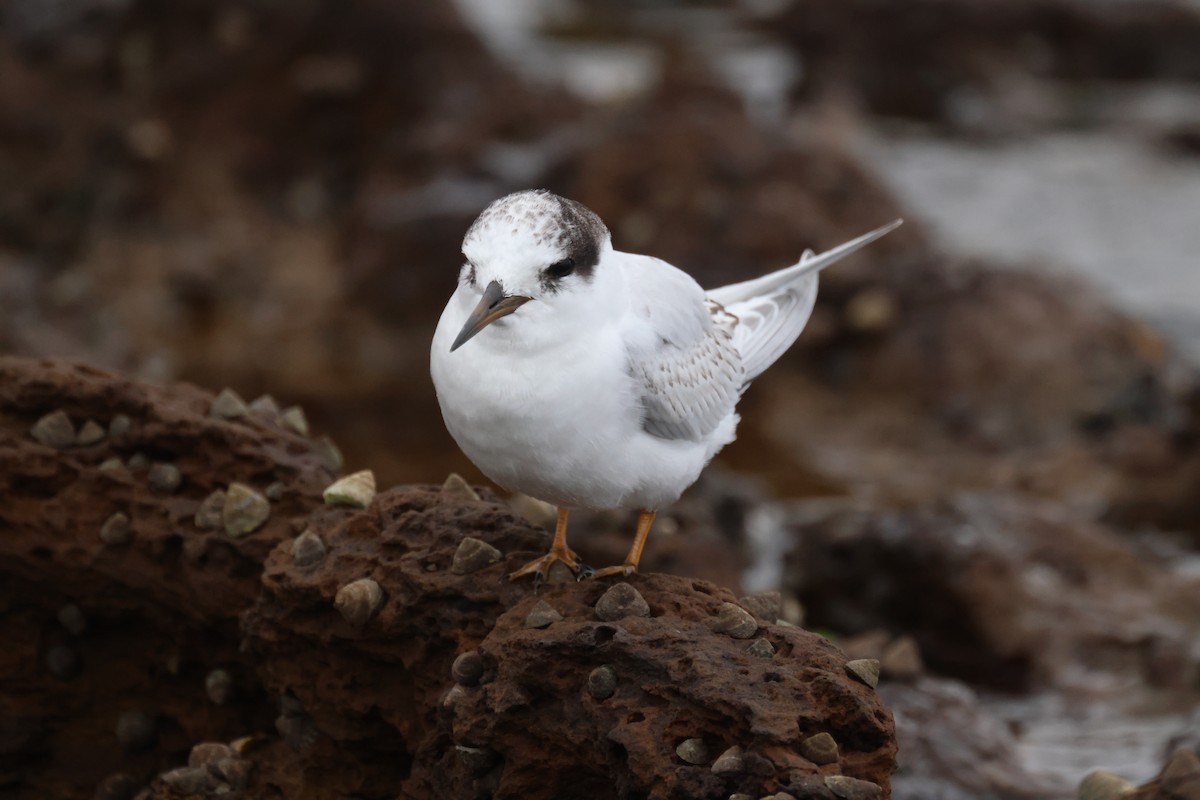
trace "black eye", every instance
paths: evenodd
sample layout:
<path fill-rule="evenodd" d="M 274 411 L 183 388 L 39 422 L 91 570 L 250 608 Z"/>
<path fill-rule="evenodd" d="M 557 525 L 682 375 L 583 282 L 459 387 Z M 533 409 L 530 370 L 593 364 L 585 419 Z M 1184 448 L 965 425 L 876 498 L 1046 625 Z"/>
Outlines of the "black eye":
<path fill-rule="evenodd" d="M 560 279 L 565 277 L 573 272 L 576 266 L 573 258 L 568 257 L 552 264 L 545 270 L 546 274 L 552 278 L 556 279 Z"/>

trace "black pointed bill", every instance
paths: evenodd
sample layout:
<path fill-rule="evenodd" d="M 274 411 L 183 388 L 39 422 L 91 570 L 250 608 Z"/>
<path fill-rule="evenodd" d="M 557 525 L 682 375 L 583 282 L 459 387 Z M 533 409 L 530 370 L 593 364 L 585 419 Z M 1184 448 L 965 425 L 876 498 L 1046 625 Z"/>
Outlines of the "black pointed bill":
<path fill-rule="evenodd" d="M 533 298 L 517 295 L 505 295 L 499 282 L 492 281 L 487 286 L 479 303 L 471 313 L 450 349 L 452 353 L 494 321 L 512 313 Z"/>

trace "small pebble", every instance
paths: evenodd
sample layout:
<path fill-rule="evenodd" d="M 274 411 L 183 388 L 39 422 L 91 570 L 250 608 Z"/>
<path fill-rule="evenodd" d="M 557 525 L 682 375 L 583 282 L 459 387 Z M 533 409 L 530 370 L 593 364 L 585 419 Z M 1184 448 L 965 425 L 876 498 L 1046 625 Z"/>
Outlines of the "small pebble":
<path fill-rule="evenodd" d="M 621 582 L 614 585 L 605 592 L 595 604 L 596 615 L 602 621 L 615 621 L 629 616 L 640 617 L 650 617 L 650 610 L 648 604 L 640 592 L 629 583 Z"/>
<path fill-rule="evenodd" d="M 749 638 L 758 630 L 758 624 L 751 614 L 736 604 L 726 602 L 719 607 L 717 614 L 710 624 L 716 633 L 725 633 L 734 638 L 741 639 Z"/>
<path fill-rule="evenodd" d="M 45 656 L 45 664 L 47 669 L 53 676 L 62 680 L 69 680 L 78 676 L 81 670 L 81 663 L 78 655 L 74 649 L 65 645 L 56 645 L 48 649 Z"/>
<path fill-rule="evenodd" d="M 775 653 L 775 648 L 771 642 L 764 638 L 759 638 L 748 647 L 748 653 L 753 656 L 761 658 L 771 658 Z"/>
<path fill-rule="evenodd" d="M 276 400 L 268 393 L 257 398 L 248 405 L 249 411 L 264 417 L 272 421 L 276 420 L 280 414 L 280 408 Z"/>
<path fill-rule="evenodd" d="M 231 747 L 223 743 L 213 742 L 207 742 L 194 745 L 189 753 L 188 767 L 208 767 L 223 759 L 234 757 L 234 752 Z"/>
<path fill-rule="evenodd" d="M 911 681 L 920 676 L 924 669 L 918 646 L 913 637 L 906 635 L 898 638 L 885 648 L 880 660 L 882 674 L 889 678 L 900 681 Z"/>
<path fill-rule="evenodd" d="M 741 773 L 744 769 L 743 749 L 739 746 L 734 746 L 729 748 L 719 756 L 712 764 L 711 771 L 715 774 L 720 775 Z"/>
<path fill-rule="evenodd" d="M 798 800 L 795 796 L 789 793 L 785 792 L 779 792 L 774 795 L 774 800 Z"/>
<path fill-rule="evenodd" d="M 223 527 L 223 510 L 226 499 L 225 490 L 217 489 L 207 496 L 198 509 L 194 517 L 194 521 L 197 527 L 208 530 L 216 530 Z"/>
<path fill-rule="evenodd" d="M 739 603 L 753 615 L 772 623 L 781 617 L 783 604 L 781 592 L 777 591 L 771 591 L 745 596 L 739 599 Z"/>
<path fill-rule="evenodd" d="M 268 500 L 274 502 L 280 500 L 282 497 L 286 488 L 284 483 L 280 481 L 276 481 L 267 486 L 264 493 Z"/>
<path fill-rule="evenodd" d="M 305 751 L 314 744 L 318 736 L 318 731 L 311 717 L 299 713 L 299 715 L 285 715 L 278 717 L 275 721 L 276 730 L 291 749 L 295 751 Z"/>
<path fill-rule="evenodd" d="M 223 669 L 218 668 L 209 672 L 205 679 L 205 691 L 210 701 L 217 705 L 225 705 L 233 699 L 235 688 L 231 675 Z"/>
<path fill-rule="evenodd" d="M 878 684 L 880 671 L 880 662 L 875 659 L 856 659 L 847 662 L 845 668 L 849 674 L 872 688 L 876 688 Z"/>
<path fill-rule="evenodd" d="M 474 686 L 478 684 L 485 670 L 485 662 L 482 656 L 477 651 L 471 650 L 460 654 L 453 663 L 451 669 L 451 674 L 456 683 L 463 686 Z"/>
<path fill-rule="evenodd" d="M 182 481 L 182 476 L 180 471 L 175 465 L 167 463 L 155 463 L 150 468 L 147 480 L 150 487 L 154 492 L 161 494 L 171 494 L 178 490 Z"/>
<path fill-rule="evenodd" d="M 677 745 L 676 752 L 680 759 L 689 764 L 698 765 L 708 762 L 708 749 L 703 740 L 699 738 L 690 738 Z"/>
<path fill-rule="evenodd" d="M 327 548 L 318 535 L 308 528 L 293 541 L 291 550 L 294 563 L 298 566 L 309 566 L 323 560 L 327 552 Z"/>
<path fill-rule="evenodd" d="M 543 600 L 539 600 L 526 617 L 524 624 L 526 628 L 542 629 L 547 627 L 554 623 L 563 620 L 562 615 L 548 603 Z"/>
<path fill-rule="evenodd" d="M 729 796 L 728 800 L 758 800 L 752 795 L 742 793 L 734 793 Z"/>
<path fill-rule="evenodd" d="M 222 510 L 222 519 L 225 531 L 231 536 L 238 537 L 252 532 L 260 528 L 270 516 L 270 505 L 266 498 L 249 486 L 238 482 L 229 484 Z"/>
<path fill-rule="evenodd" d="M 362 626 L 372 617 L 384 601 L 383 591 L 377 582 L 369 578 L 362 578 L 342 586 L 335 595 L 334 606 L 351 625 Z"/>
<path fill-rule="evenodd" d="M 1083 779 L 1078 788 L 1077 793 L 1078 800 L 1115 800 L 1136 788 L 1133 784 L 1125 779 L 1113 773 L 1101 770 L 1097 770 L 1090 773 Z"/>
<path fill-rule="evenodd" d="M 898 313 L 896 301 L 887 291 L 877 288 L 869 288 L 860 291 L 851 297 L 845 308 L 847 322 L 856 331 L 867 333 L 877 333 L 887 330 L 894 322 Z"/>
<path fill-rule="evenodd" d="M 76 437 L 76 445 L 81 446 L 89 446 L 100 443 L 106 438 L 106 433 L 105 429 L 93 420 L 88 419 L 81 427 Z"/>
<path fill-rule="evenodd" d="M 140 711 L 130 711 L 121 715 L 115 726 L 115 734 L 118 742 L 125 751 L 131 753 L 145 751 L 154 746 L 157 740 L 157 731 L 155 721 L 150 715 Z"/>
<path fill-rule="evenodd" d="M 76 604 L 68 604 L 59 609 L 57 613 L 57 619 L 62 627 L 73 636 L 77 637 L 83 634 L 87 627 L 87 620 L 81 609 Z"/>
<path fill-rule="evenodd" d="M 451 473 L 444 482 L 439 493 L 439 500 L 443 502 L 453 502 L 462 503 L 477 502 L 481 499 L 475 490 L 457 473 Z"/>
<path fill-rule="evenodd" d="M 132 422 L 130 416 L 123 414 L 116 414 L 110 422 L 108 430 L 108 435 L 110 439 L 118 439 L 128 435 L 131 429 Z"/>
<path fill-rule="evenodd" d="M 103 542 L 110 545 L 118 545 L 127 542 L 131 536 L 130 520 L 124 513 L 118 512 L 110 516 L 102 526 L 100 532 L 100 537 Z"/>
<path fill-rule="evenodd" d="M 266 742 L 265 738 L 250 735 L 241 737 L 230 742 L 230 747 L 240 756 L 244 755 L 250 752 Z"/>
<path fill-rule="evenodd" d="M 372 470 L 363 470 L 339 479 L 325 489 L 323 495 L 325 503 L 329 505 L 346 505 L 364 509 L 374 499 L 376 492 L 376 482 Z"/>
<path fill-rule="evenodd" d="M 58 449 L 63 449 L 73 446 L 76 440 L 76 431 L 68 415 L 63 410 L 57 410 L 42 417 L 35 423 L 30 432 L 33 438 L 41 444 Z"/>
<path fill-rule="evenodd" d="M 466 692 L 462 685 L 455 684 L 443 697 L 441 701 L 441 706 L 444 710 L 452 712 L 456 706 L 466 695 Z"/>
<path fill-rule="evenodd" d="M 221 419 L 234 419 L 247 415 L 248 409 L 244 401 L 236 392 L 229 388 L 224 388 L 214 400 L 210 408 L 209 417 Z"/>
<path fill-rule="evenodd" d="M 122 773 L 117 773 L 107 777 L 97 786 L 94 796 L 94 800 L 131 800 L 142 789 L 142 784 L 128 774 Z"/>
<path fill-rule="evenodd" d="M 458 575 L 470 574 L 497 562 L 501 559 L 501 552 L 491 545 L 479 539 L 472 537 L 465 537 L 456 550 L 452 560 L 451 572 Z"/>
<path fill-rule="evenodd" d="M 872 782 L 839 775 L 825 776 L 825 785 L 836 796 L 845 800 L 879 800 L 882 796 L 882 790 L 880 786 Z"/>
<path fill-rule="evenodd" d="M 106 459 L 99 464 L 98 469 L 102 472 L 111 472 L 125 469 L 125 463 L 118 457 L 114 456 Z"/>
<path fill-rule="evenodd" d="M 839 758 L 839 751 L 837 743 L 829 733 L 822 732 L 803 740 L 799 747 L 801 754 L 814 764 L 821 765 L 836 763 Z"/>
<path fill-rule="evenodd" d="M 132 470 L 140 470 L 145 468 L 148 466 L 149 462 L 148 458 L 142 453 L 138 452 L 129 457 L 127 464 L 128 468 Z"/>
<path fill-rule="evenodd" d="M 308 436 L 309 432 L 309 426 L 304 412 L 302 408 L 298 406 L 293 406 L 281 412 L 279 419 L 281 426 L 285 429 L 303 436 Z"/>
<path fill-rule="evenodd" d="M 340 450 L 337 446 L 328 436 L 324 436 L 312 443 L 310 447 L 312 454 L 327 471 L 335 475 L 341 472 L 344 466 L 344 459 Z"/>
<path fill-rule="evenodd" d="M 164 773 L 160 776 L 161 780 L 173 789 L 188 795 L 205 794 L 216 787 L 217 781 L 205 767 L 180 767 Z"/>
<path fill-rule="evenodd" d="M 609 698 L 614 694 L 617 682 L 617 677 L 614 669 L 608 665 L 602 665 L 592 670 L 588 677 L 587 687 L 590 695 L 595 699 L 602 700 Z"/>

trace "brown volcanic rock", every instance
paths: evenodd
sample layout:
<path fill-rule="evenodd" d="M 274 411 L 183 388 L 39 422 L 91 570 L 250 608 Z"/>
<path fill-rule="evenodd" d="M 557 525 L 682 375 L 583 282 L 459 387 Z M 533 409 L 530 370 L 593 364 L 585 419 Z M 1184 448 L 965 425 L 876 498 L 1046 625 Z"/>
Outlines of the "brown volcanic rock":
<path fill-rule="evenodd" d="M 239 736 L 270 723 L 251 671 L 238 652 L 237 616 L 257 593 L 262 558 L 320 503 L 320 490 L 329 479 L 303 438 L 249 419 L 227 422 L 207 418 L 212 395 L 190 386 L 152 387 L 72 364 L 0 358 L 0 571 L 0 715 L 0 783 L 35 797 L 89 796 L 109 773 L 126 772 L 140 785 L 198 741 Z M 195 527 L 193 517 L 203 498 L 232 479 L 263 486 L 278 479 L 287 487 L 264 528 L 239 539 Z M 129 430 L 91 445 L 57 450 L 36 442 L 28 431 L 37 418 L 60 408 L 77 423 L 129 415 Z M 175 495 L 157 494 L 148 483 L 148 468 L 99 468 L 104 461 L 138 454 L 177 465 L 185 479 Z M 115 732 L 118 720 L 129 711 L 145 713 L 156 730 L 157 745 L 141 753 L 122 754 Z M 205 675 L 220 666 L 232 675 L 236 700 L 220 707 L 212 703 L 205 692 Z M 122 544 L 106 544 L 99 534 L 107 519 L 117 511 L 129 517 L 131 534 Z M 60 608 L 75 604 L 88 623 L 83 630 L 67 631 L 57 618 Z"/>
<path fill-rule="evenodd" d="M 510 583 L 504 576 L 547 545 L 548 535 L 519 520 L 502 506 L 488 503 L 447 504 L 432 487 L 385 491 L 366 510 L 320 509 L 308 523 L 330 549 L 318 566 L 296 567 L 286 542 L 271 553 L 264 574 L 264 592 L 243 621 L 248 648 L 270 690 L 293 697 L 319 733 L 300 759 L 274 748 L 270 760 L 291 759 L 298 769 L 285 789 L 290 797 L 398 793 L 404 797 L 709 797 L 745 790 L 761 795 L 807 776 L 840 772 L 887 786 L 895 759 L 891 718 L 871 689 L 846 677 L 843 655 L 820 637 L 796 628 L 766 625 L 761 630 L 778 651 L 772 660 L 749 656 L 744 642 L 712 631 L 710 621 L 732 594 L 701 582 L 661 575 L 640 575 L 629 579 L 650 606 L 650 616 L 601 622 L 594 607 L 609 583 L 585 582 L 554 586 L 536 596 L 527 583 Z M 387 600 L 361 630 L 345 622 L 333 607 L 338 587 L 363 577 L 377 580 Z M 691 737 L 704 740 L 713 755 L 737 744 L 745 751 L 746 773 L 718 776 L 706 765 L 680 762 L 675 748 Z M 454 552 L 464 536 L 473 536 L 499 549 L 504 560 L 463 576 L 450 571 Z M 799 741 L 823 730 L 835 738 L 843 754 L 839 767 L 819 768 L 798 755 Z M 477 649 L 485 665 L 479 686 L 455 686 L 450 667 L 458 654 Z M 588 691 L 589 674 L 605 664 L 617 675 L 614 694 L 598 700 Z M 548 602 L 565 617 L 543 629 L 528 629 L 524 620 L 540 599 Z"/>
<path fill-rule="evenodd" d="M 879 628 L 910 632 L 931 668 L 977 682 L 1011 689 L 1041 686 L 1070 686 L 1084 672 L 1109 673 L 1140 684 L 1168 687 L 1191 686 L 1198 667 L 1193 645 L 1200 633 L 1200 581 L 1146 558 L 1109 528 L 1015 495 L 966 492 L 940 504 L 916 510 L 838 510 L 796 525 L 797 547 L 790 558 L 785 584 L 799 595 L 813 624 L 853 633 Z"/>

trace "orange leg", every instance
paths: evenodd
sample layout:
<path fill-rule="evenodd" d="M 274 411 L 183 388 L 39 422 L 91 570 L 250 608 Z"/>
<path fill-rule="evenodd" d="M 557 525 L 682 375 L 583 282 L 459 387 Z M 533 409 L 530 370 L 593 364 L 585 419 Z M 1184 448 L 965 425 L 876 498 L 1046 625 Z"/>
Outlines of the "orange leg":
<path fill-rule="evenodd" d="M 638 523 L 634 541 L 624 563 L 620 565 L 608 567 L 595 571 L 591 577 L 596 578 L 617 575 L 627 576 L 637 572 L 638 566 L 647 539 L 657 511 L 644 509 L 639 511 Z"/>
<path fill-rule="evenodd" d="M 550 551 L 542 557 L 526 564 L 509 575 L 509 580 L 514 580 L 528 574 L 532 573 L 544 579 L 548 574 L 550 567 L 556 562 L 561 562 L 573 573 L 578 573 L 580 566 L 577 555 L 567 547 L 566 539 L 569 510 L 565 508 L 559 508 L 554 539 Z"/>

